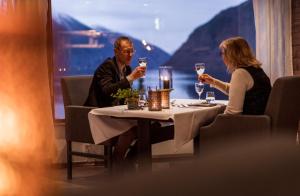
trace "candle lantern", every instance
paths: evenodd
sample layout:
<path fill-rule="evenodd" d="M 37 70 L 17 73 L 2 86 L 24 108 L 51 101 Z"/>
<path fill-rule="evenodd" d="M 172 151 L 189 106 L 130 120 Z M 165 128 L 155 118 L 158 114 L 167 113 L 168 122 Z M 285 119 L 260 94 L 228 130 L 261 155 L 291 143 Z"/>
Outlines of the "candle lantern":
<path fill-rule="evenodd" d="M 161 91 L 161 105 L 163 109 L 169 109 L 170 107 L 170 93 L 171 89 L 163 89 L 159 90 Z"/>
<path fill-rule="evenodd" d="M 161 104 L 162 99 L 161 95 L 161 91 L 157 89 L 153 89 L 149 88 L 148 93 L 148 110 L 151 111 L 161 111 L 162 109 L 162 102 Z"/>
<path fill-rule="evenodd" d="M 160 66 L 159 69 L 159 88 L 162 89 L 171 89 L 173 87 L 172 76 L 172 67 L 168 66 Z"/>

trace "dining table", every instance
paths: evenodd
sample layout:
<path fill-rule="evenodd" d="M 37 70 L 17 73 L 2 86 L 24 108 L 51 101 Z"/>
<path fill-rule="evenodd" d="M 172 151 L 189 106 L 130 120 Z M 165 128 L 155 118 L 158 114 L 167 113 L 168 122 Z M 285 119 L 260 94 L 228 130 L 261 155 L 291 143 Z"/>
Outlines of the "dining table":
<path fill-rule="evenodd" d="M 170 108 L 159 111 L 149 111 L 147 107 L 137 110 L 129 110 L 126 105 L 122 105 L 110 107 L 98 108 L 91 110 L 88 115 L 91 131 L 95 144 L 98 144 L 122 134 L 134 126 L 137 126 L 138 169 L 145 170 L 149 170 L 152 165 L 152 155 L 150 137 L 150 124 L 157 121 L 163 126 L 174 125 L 174 151 L 178 151 L 182 146 L 195 138 L 198 134 L 200 127 L 209 123 L 219 114 L 223 112 L 227 104 L 227 100 L 217 100 L 213 103 L 207 104 L 203 100 L 189 99 L 172 99 L 170 102 Z"/>

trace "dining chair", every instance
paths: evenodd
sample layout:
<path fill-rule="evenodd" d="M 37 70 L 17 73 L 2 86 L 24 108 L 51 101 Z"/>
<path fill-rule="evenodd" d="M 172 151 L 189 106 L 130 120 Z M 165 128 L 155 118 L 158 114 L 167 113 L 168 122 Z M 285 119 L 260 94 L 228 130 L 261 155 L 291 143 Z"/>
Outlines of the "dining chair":
<path fill-rule="evenodd" d="M 276 80 L 272 88 L 265 111 L 263 115 L 235 115 L 219 114 L 210 125 L 201 127 L 199 131 L 198 146 L 196 146 L 195 153 L 197 155 L 207 148 L 218 148 L 218 145 L 223 145 L 224 143 L 239 142 L 255 137 L 259 138 L 264 137 L 272 138 L 273 137 L 288 137 L 296 140 L 298 126 L 298 122 L 300 118 L 300 76 L 288 76 L 284 77 L 281 77 Z"/>
<path fill-rule="evenodd" d="M 90 127 L 88 119 L 88 114 L 90 110 L 96 107 L 91 107 L 83 106 L 86 99 L 88 95 L 90 85 L 92 81 L 93 76 L 89 75 L 84 76 L 65 76 L 61 78 L 61 83 L 65 113 L 65 135 L 67 146 L 67 175 L 68 179 L 72 179 L 72 155 L 79 156 L 100 159 L 104 160 L 104 164 L 110 171 L 112 163 L 112 144 L 110 141 L 100 144 L 104 146 L 104 154 L 98 154 L 85 152 L 81 152 L 72 150 L 72 142 L 86 143 L 91 144 L 95 144 L 91 134 Z"/>

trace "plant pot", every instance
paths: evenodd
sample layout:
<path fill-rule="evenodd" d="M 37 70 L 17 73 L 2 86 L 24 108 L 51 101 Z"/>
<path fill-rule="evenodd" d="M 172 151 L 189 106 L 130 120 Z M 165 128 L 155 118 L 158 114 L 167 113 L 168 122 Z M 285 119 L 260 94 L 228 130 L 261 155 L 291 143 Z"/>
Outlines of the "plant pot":
<path fill-rule="evenodd" d="M 138 98 L 129 98 L 126 100 L 127 104 L 128 110 L 135 110 L 139 109 L 138 100 Z"/>

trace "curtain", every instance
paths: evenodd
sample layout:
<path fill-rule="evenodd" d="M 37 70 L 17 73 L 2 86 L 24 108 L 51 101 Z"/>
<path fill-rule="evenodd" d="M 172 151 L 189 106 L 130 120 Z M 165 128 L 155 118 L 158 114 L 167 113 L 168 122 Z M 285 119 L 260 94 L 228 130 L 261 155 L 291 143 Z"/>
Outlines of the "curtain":
<path fill-rule="evenodd" d="M 48 4 L 47 0 L 0 0 L 0 65 L 1 69 L 0 74 L 0 183 L 0 195 L 47 195 L 45 191 L 54 189 L 48 188 L 49 184 L 46 180 L 50 174 L 49 165 L 55 156 L 54 135 L 54 127 L 52 114 L 47 59 L 47 33 L 46 29 Z"/>
<path fill-rule="evenodd" d="M 253 0 L 253 4 L 255 20 L 256 34 L 256 55 L 259 60 L 263 63 L 263 68 L 267 74 L 270 78 L 272 83 L 279 77 L 293 75 L 292 54 L 292 44 L 291 13 L 292 12 L 291 5 L 291 0 Z"/>

